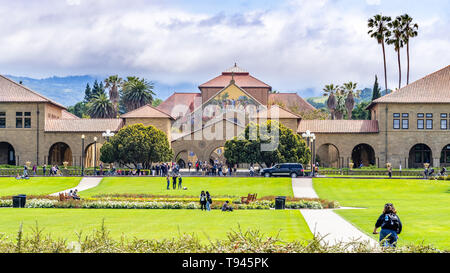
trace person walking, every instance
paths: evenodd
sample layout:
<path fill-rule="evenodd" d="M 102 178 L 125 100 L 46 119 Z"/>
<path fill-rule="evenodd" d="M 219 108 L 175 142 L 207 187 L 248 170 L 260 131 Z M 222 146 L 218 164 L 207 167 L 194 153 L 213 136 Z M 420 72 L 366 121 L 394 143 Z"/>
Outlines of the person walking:
<path fill-rule="evenodd" d="M 206 210 L 209 211 L 211 210 L 212 199 L 210 194 L 207 190 L 206 193 Z"/>
<path fill-rule="evenodd" d="M 46 176 L 46 167 L 47 167 L 45 163 L 43 166 L 43 176 Z"/>
<path fill-rule="evenodd" d="M 204 208 L 206 212 L 206 205 L 207 201 L 205 192 L 203 191 L 202 190 L 200 197 L 200 203 L 201 209 L 203 212 Z"/>
<path fill-rule="evenodd" d="M 178 174 L 178 189 L 182 189 L 182 179 L 181 174 Z"/>
<path fill-rule="evenodd" d="M 388 172 L 389 178 L 392 178 L 392 166 L 388 166 Z"/>
<path fill-rule="evenodd" d="M 166 176 L 167 186 L 167 190 L 170 190 L 170 180 L 169 175 Z"/>
<path fill-rule="evenodd" d="M 402 224 L 399 217 L 398 218 L 397 212 L 392 203 L 385 204 L 383 212 L 378 219 L 375 224 L 375 228 L 374 229 L 373 234 L 378 234 L 377 229 L 381 227 L 380 235 L 379 239 L 382 244 L 382 246 L 387 247 L 396 247 L 398 239 L 398 235 L 402 232 Z"/>
<path fill-rule="evenodd" d="M 173 173 L 172 179 L 173 183 L 172 181 L 173 187 L 174 191 L 176 188 L 177 177 L 175 173 Z"/>

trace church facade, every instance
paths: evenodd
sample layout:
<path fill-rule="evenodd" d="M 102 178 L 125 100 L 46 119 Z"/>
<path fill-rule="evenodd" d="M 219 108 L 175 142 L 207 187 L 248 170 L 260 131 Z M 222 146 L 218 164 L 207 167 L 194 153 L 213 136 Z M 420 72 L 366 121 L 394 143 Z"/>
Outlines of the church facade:
<path fill-rule="evenodd" d="M 199 86 L 199 92 L 173 94 L 156 108 L 148 105 L 127 113 L 116 119 L 81 119 L 69 113 L 66 107 L 28 88 L 0 75 L 0 164 L 22 165 L 28 162 L 39 165 L 67 163 L 74 166 L 93 166 L 98 160 L 101 146 L 106 140 L 102 134 L 107 131 L 116 132 L 125 126 L 138 123 L 155 126 L 166 133 L 174 151 L 174 161 L 184 164 L 198 160 L 207 161 L 216 159 L 225 162 L 223 147 L 226 141 L 240 134 L 248 123 L 275 119 L 299 134 L 310 131 L 316 135 L 316 152 L 323 167 L 348 167 L 352 161 L 355 165 L 376 165 L 382 167 L 389 162 L 396 168 L 422 168 L 425 162 L 437 167 L 450 165 L 450 65 L 377 100 L 367 107 L 371 112 L 372 120 L 303 120 L 300 113 L 316 109 L 295 93 L 272 93 L 272 87 L 235 65 L 214 78 Z"/>

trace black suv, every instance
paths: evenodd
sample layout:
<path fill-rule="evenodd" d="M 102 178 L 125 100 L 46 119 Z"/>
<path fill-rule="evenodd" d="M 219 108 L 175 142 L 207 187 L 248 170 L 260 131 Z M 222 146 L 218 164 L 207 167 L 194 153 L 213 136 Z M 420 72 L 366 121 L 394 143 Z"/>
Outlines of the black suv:
<path fill-rule="evenodd" d="M 283 163 L 281 164 L 277 164 L 274 166 L 270 168 L 266 168 L 261 171 L 261 175 L 266 177 L 275 176 L 288 175 L 294 178 L 298 176 L 304 176 L 304 169 L 301 163 Z"/>

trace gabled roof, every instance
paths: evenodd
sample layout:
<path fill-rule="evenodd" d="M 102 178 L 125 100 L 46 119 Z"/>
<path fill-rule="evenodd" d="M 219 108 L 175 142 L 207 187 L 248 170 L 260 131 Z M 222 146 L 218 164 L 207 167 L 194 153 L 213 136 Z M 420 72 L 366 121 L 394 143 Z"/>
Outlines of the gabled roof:
<path fill-rule="evenodd" d="M 108 130 L 115 132 L 119 131 L 123 126 L 123 119 L 49 119 L 45 121 L 45 132 L 76 132 L 80 133 L 85 132 L 104 132 Z"/>
<path fill-rule="evenodd" d="M 374 100 L 368 108 L 372 107 L 375 103 L 450 103 L 450 64 L 449 66 L 430 74 L 400 89 L 396 91 Z"/>
<path fill-rule="evenodd" d="M 71 113 L 66 110 L 62 110 L 62 115 L 61 119 L 80 119 L 79 117 Z"/>
<path fill-rule="evenodd" d="M 293 119 L 298 119 L 302 118 L 298 115 L 277 105 L 273 105 L 269 108 L 261 111 L 256 114 L 252 115 L 252 117 L 257 118 L 268 118 L 268 119 L 272 118 Z"/>
<path fill-rule="evenodd" d="M 121 118 L 168 118 L 173 119 L 173 117 L 166 113 L 148 104 L 129 112 L 122 115 L 121 114 Z"/>
<path fill-rule="evenodd" d="M 177 118 L 182 115 L 185 115 L 192 112 L 194 109 L 194 102 L 195 98 L 201 98 L 201 93 L 174 93 L 167 99 L 158 106 L 157 109 L 169 114 L 172 115 L 172 110 L 173 110 L 175 106 L 186 106 L 188 110 L 186 113 L 177 113 L 175 117 L 173 118 Z"/>
<path fill-rule="evenodd" d="M 53 104 L 61 108 L 66 109 L 66 107 L 52 100 L 47 98 L 32 90 L 4 76 L 0 75 L 0 102 L 45 102 Z"/>
<path fill-rule="evenodd" d="M 303 133 L 308 130 L 314 133 L 320 133 L 325 134 L 329 133 L 331 134 L 340 133 L 344 134 L 349 133 L 359 134 L 360 133 L 379 133 L 378 120 L 301 120 L 297 132 L 298 133 Z"/>
<path fill-rule="evenodd" d="M 219 76 L 207 82 L 200 85 L 199 88 L 222 88 L 227 86 L 233 78 L 238 86 L 245 88 L 267 88 L 271 89 L 272 87 L 252 76 L 246 71 L 235 64 L 235 66 L 230 68 L 226 70 Z"/>
<path fill-rule="evenodd" d="M 268 104 L 272 104 L 281 103 L 285 107 L 289 109 L 293 108 L 297 108 L 297 110 L 301 112 L 303 111 L 307 111 L 316 110 L 316 108 L 310 104 L 296 93 L 270 93 L 269 96 L 268 100 Z"/>

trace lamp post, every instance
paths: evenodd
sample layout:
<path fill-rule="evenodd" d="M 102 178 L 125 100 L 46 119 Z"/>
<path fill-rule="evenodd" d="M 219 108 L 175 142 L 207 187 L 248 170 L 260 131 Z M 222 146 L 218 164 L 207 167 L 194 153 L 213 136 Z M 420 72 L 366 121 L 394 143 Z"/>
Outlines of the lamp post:
<path fill-rule="evenodd" d="M 84 144 L 85 136 L 84 133 L 81 137 L 82 143 L 82 153 L 81 160 L 82 174 L 80 175 L 84 176 L 84 155 L 85 157 L 84 152 L 85 154 L 84 148 Z"/>
<path fill-rule="evenodd" d="M 311 133 L 308 129 L 305 134 L 304 132 L 302 135 L 302 137 L 306 139 L 308 144 L 308 148 L 310 148 L 311 154 L 310 166 L 311 168 L 311 175 L 313 175 L 314 174 L 313 167 L 314 154 L 313 147 L 314 146 L 313 142 L 315 142 L 315 134 Z"/>
<path fill-rule="evenodd" d="M 109 138 L 114 136 L 115 134 L 108 129 L 108 130 L 101 135 L 105 138 L 106 138 L 106 139 L 109 143 Z"/>
<path fill-rule="evenodd" d="M 97 141 L 97 137 L 94 137 L 94 173 L 95 177 L 97 175 L 96 170 L 96 159 L 97 161 L 96 155 L 96 151 L 97 151 L 96 147 Z"/>

